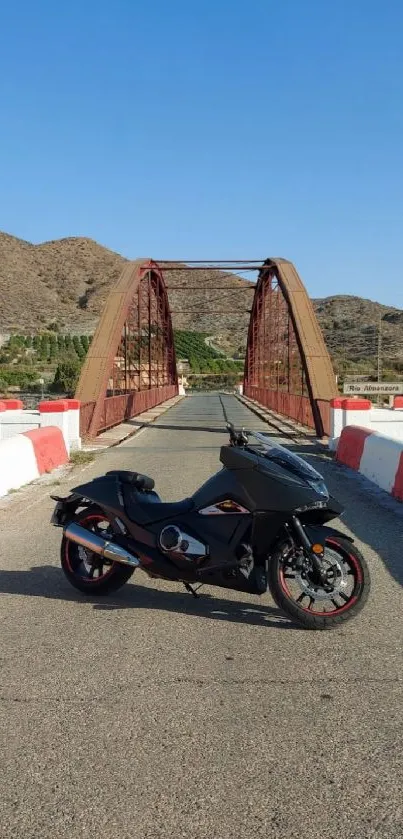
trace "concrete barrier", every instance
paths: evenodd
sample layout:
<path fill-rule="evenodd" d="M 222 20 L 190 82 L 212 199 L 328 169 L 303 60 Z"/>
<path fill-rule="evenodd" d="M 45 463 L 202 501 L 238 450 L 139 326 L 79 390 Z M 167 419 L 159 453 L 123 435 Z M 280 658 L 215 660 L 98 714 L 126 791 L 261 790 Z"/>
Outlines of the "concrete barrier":
<path fill-rule="evenodd" d="M 18 400 L 0 400 L 0 441 L 28 431 L 51 426 L 59 427 L 62 431 L 68 451 L 81 448 L 80 429 L 80 401 L 72 399 L 43 401 L 39 405 L 37 410 L 25 410 L 21 409 L 22 403 Z"/>
<path fill-rule="evenodd" d="M 347 425 L 350 426 L 356 425 L 360 427 L 370 427 L 370 413 L 372 406 L 371 401 L 364 399 L 349 399 L 342 397 L 338 397 L 331 400 L 330 405 L 330 425 L 329 448 L 336 451 L 342 431 Z"/>
<path fill-rule="evenodd" d="M 0 496 L 5 496 L 11 489 L 17 489 L 60 466 L 67 464 L 69 459 L 68 452 L 61 429 L 56 427 L 47 427 L 21 433 L 4 440 L 0 440 Z"/>
<path fill-rule="evenodd" d="M 80 401 L 73 399 L 66 399 L 64 400 L 68 407 L 68 438 L 70 450 L 74 450 L 81 449 L 80 426 Z"/>
<path fill-rule="evenodd" d="M 329 449 L 336 451 L 343 428 L 353 426 L 364 427 L 383 436 L 403 442 L 403 403 L 400 397 L 394 397 L 394 408 L 382 408 L 375 406 L 367 399 L 338 397 L 330 401 L 330 424 Z"/>
<path fill-rule="evenodd" d="M 23 410 L 17 409 L 15 410 L 11 409 L 0 413 L 0 440 L 10 438 L 21 433 L 36 429 L 40 427 L 40 415 L 38 411 Z M 0 412 L 1 410 L 1 402 L 0 404 Z"/>
<path fill-rule="evenodd" d="M 21 400 L 17 399 L 11 399 L 5 398 L 1 400 L 3 401 L 2 402 L 5 406 L 5 410 L 9 410 L 14 411 L 18 410 L 19 411 L 23 410 L 23 403 Z"/>
<path fill-rule="evenodd" d="M 336 452 L 336 460 L 354 469 L 397 499 L 403 502 L 403 442 L 380 434 L 364 427 L 348 426 L 342 429 Z"/>
<path fill-rule="evenodd" d="M 43 401 L 39 403 L 40 421 L 41 428 L 45 428 L 50 426 L 60 428 L 64 438 L 67 450 L 70 451 L 69 438 L 69 406 L 67 400 L 56 400 L 52 401 Z"/>

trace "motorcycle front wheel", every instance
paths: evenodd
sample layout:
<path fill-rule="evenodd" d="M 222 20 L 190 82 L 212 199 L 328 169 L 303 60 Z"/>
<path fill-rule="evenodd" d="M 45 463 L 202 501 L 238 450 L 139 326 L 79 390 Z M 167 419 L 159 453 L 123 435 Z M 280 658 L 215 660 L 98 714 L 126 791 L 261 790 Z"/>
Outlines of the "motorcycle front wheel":
<path fill-rule="evenodd" d="M 270 559 L 268 573 L 269 588 L 273 598 L 278 606 L 288 615 L 306 628 L 319 630 L 335 628 L 358 614 L 364 606 L 370 591 L 370 574 L 365 560 L 354 544 L 347 539 L 333 535 L 326 538 L 323 562 L 327 575 L 326 587 L 318 582 L 313 569 L 309 567 L 309 561 L 301 562 L 301 556 L 296 554 L 295 547 L 289 542 L 283 543 Z"/>

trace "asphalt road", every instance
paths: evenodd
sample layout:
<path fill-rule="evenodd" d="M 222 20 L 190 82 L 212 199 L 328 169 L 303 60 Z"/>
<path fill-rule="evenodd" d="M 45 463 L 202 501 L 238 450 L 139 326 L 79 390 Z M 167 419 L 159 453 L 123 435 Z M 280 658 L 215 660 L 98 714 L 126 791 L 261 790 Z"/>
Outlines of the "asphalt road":
<path fill-rule="evenodd" d="M 355 535 L 370 565 L 373 583 L 371 598 L 362 616 L 329 634 L 295 629 L 265 595 L 262 599 L 211 589 L 197 602 L 178 585 L 151 581 L 138 571 L 126 587 L 109 599 L 89 601 L 69 587 L 58 567 L 60 532 L 48 525 L 52 508 L 49 491 L 63 494 L 68 488 L 112 468 L 131 468 L 154 475 L 161 495 L 173 501 L 188 494 L 217 469 L 223 417 L 218 397 L 195 396 L 180 402 L 151 427 L 117 448 L 98 455 L 94 464 L 63 479 L 60 487 L 37 486 L 15 495 L 9 503 L 0 505 L 1 835 L 6 839 L 82 839 L 168 839 L 249 839 L 273 837 L 307 839 L 389 838 L 403 836 L 402 777 L 403 508 L 305 445 L 302 453 L 320 466 L 332 490 L 347 507 L 346 525 Z M 224 398 L 234 423 L 268 429 L 233 397 Z"/>

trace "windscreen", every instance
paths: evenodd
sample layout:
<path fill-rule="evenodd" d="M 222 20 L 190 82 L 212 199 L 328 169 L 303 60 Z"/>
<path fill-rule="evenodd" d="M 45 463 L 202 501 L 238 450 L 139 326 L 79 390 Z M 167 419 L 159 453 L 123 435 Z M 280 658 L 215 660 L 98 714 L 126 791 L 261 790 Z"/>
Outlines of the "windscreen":
<path fill-rule="evenodd" d="M 280 466 L 306 482 L 320 494 L 328 498 L 329 494 L 322 475 L 316 471 L 313 467 L 297 455 L 291 452 L 279 444 L 274 442 L 268 437 L 258 432 L 248 431 L 248 437 L 253 437 L 257 442 L 257 446 L 250 442 L 248 447 L 253 447 L 254 452 L 265 458 L 274 462 Z"/>

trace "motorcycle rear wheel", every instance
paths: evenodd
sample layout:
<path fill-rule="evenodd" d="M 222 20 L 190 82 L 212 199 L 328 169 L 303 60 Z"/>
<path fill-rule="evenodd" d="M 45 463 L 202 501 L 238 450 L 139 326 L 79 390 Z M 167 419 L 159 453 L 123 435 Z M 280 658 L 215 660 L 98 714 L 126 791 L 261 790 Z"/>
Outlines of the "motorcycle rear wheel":
<path fill-rule="evenodd" d="M 116 562 L 104 559 L 75 543 L 63 536 L 61 547 L 61 567 L 70 584 L 83 593 L 89 595 L 108 595 L 123 586 L 133 574 L 134 569 Z M 106 534 L 111 523 L 104 511 L 95 504 L 78 513 L 73 520 L 86 528 L 101 535 Z"/>
<path fill-rule="evenodd" d="M 288 541 L 280 546 L 269 562 L 268 581 L 271 594 L 277 605 L 288 615 L 306 628 L 318 630 L 331 629 L 354 617 L 363 609 L 370 591 L 370 574 L 365 560 L 354 544 L 347 539 L 332 534 L 325 541 L 324 562 L 328 571 L 329 587 L 333 586 L 332 591 L 327 591 L 315 582 L 313 575 L 305 570 L 301 572 L 296 566 L 294 549 Z"/>

